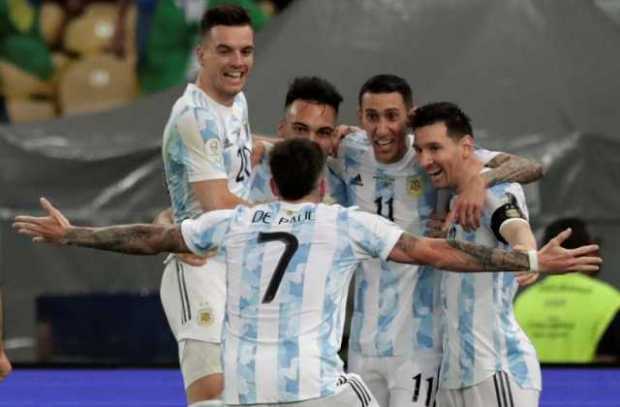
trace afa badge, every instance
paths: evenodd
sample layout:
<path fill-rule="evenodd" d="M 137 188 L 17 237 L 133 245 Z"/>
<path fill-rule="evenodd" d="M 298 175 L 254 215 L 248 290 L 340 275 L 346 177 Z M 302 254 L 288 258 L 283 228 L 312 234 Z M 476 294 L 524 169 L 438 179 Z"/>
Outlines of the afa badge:
<path fill-rule="evenodd" d="M 213 310 L 209 307 L 206 307 L 199 310 L 198 319 L 198 324 L 202 326 L 209 326 L 213 324 L 214 320 Z"/>
<path fill-rule="evenodd" d="M 407 191 L 410 196 L 419 197 L 422 195 L 423 191 L 423 182 L 421 177 L 419 176 L 409 176 L 411 177 L 407 177 Z"/>
<path fill-rule="evenodd" d="M 207 162 L 208 161 L 213 164 L 218 165 L 222 165 L 222 150 L 220 141 L 217 139 L 211 139 L 206 142 L 205 146 Z"/>

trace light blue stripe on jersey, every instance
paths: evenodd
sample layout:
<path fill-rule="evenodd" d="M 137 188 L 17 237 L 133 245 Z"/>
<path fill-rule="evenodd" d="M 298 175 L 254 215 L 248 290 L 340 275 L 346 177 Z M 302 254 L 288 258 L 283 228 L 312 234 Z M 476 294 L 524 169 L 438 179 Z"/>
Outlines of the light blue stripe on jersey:
<path fill-rule="evenodd" d="M 313 237 L 315 223 L 300 223 L 294 225 L 291 232 L 297 238 L 300 243 L 296 252 L 287 267 L 286 274 L 281 283 L 277 294 L 279 305 L 279 342 L 281 346 L 278 349 L 278 370 L 284 374 L 279 375 L 278 390 L 282 401 L 294 401 L 299 400 L 299 390 L 300 382 L 299 359 L 300 318 L 291 318 L 291 315 L 300 315 L 303 303 L 304 279 L 304 269 L 307 263 Z M 297 210 L 301 212 L 312 212 L 311 218 L 315 219 L 316 205 L 310 205 Z M 294 340 L 287 340 L 287 338 L 294 338 Z"/>
<path fill-rule="evenodd" d="M 375 336 L 376 352 L 376 356 L 385 357 L 394 355 L 394 344 L 392 338 L 388 338 L 382 333 L 388 331 L 399 311 L 399 303 L 400 293 L 398 289 L 398 282 L 401 277 L 401 273 L 393 271 L 389 265 L 382 261 L 380 273 L 379 288 L 380 293 L 377 326 L 377 331 Z M 378 207 L 378 211 L 381 216 L 389 219 L 390 212 L 393 208 L 394 194 L 394 178 L 386 175 L 384 169 L 378 168 L 375 177 L 375 196 L 379 199 L 381 203 Z M 388 202 L 393 202 L 389 206 Z"/>
<path fill-rule="evenodd" d="M 164 155 L 168 155 L 170 159 L 164 159 L 165 169 L 169 194 L 171 196 L 173 212 L 176 222 L 180 222 L 185 219 L 192 218 L 198 214 L 191 213 L 190 196 L 191 193 L 188 173 L 186 163 L 188 159 L 185 145 L 176 129 L 172 129 L 172 135 L 167 141 L 163 149 Z"/>
<path fill-rule="evenodd" d="M 516 289 L 516 283 L 514 273 L 504 272 L 502 282 L 504 286 L 504 292 L 502 298 L 502 312 L 500 318 L 502 326 L 502 331 L 510 334 L 506 335 L 506 342 L 508 361 L 508 368 L 511 374 L 519 385 L 523 387 L 526 386 L 530 387 L 533 386 L 532 380 L 532 376 L 529 372 L 520 340 L 514 331 L 514 321 L 510 320 L 515 318 L 512 310 L 513 306 L 513 300 Z"/>
<path fill-rule="evenodd" d="M 475 274 L 466 274 L 461 276 L 459 295 L 459 311 L 458 330 L 462 353 L 459 356 L 459 362 L 462 382 L 468 383 L 472 381 L 474 376 L 475 361 L 474 334 L 474 326 L 475 282 Z M 475 242 L 475 233 L 471 232 L 466 232 L 463 239 L 470 242 Z"/>
<path fill-rule="evenodd" d="M 237 387 L 240 404 L 255 404 L 257 399 L 256 365 L 255 360 L 257 351 L 259 307 L 261 300 L 261 274 L 264 249 L 257 243 L 257 238 L 252 238 L 246 243 L 244 261 L 241 267 L 241 280 L 244 284 L 239 289 L 239 315 L 243 315 L 243 324 L 240 331 L 240 339 L 237 351 L 237 374 L 238 380 Z"/>
<path fill-rule="evenodd" d="M 420 266 L 418 270 L 419 275 L 418 280 L 413 293 L 412 313 L 418 322 L 418 326 L 416 330 L 414 340 L 415 342 L 414 349 L 432 349 L 441 344 L 435 344 L 434 325 L 434 314 L 436 305 L 435 302 L 435 297 L 438 293 L 435 288 L 439 283 L 441 272 L 436 270 L 429 266 Z"/>

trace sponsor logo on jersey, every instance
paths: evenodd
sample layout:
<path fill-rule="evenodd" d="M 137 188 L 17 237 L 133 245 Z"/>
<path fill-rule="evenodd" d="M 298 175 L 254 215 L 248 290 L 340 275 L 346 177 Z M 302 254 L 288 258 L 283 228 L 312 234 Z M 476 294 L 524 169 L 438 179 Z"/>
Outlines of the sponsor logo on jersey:
<path fill-rule="evenodd" d="M 410 196 L 418 197 L 422 195 L 423 191 L 423 185 L 422 178 L 419 176 L 411 176 L 407 177 L 407 191 Z"/>
<path fill-rule="evenodd" d="M 362 177 L 361 179 L 361 174 L 358 174 L 350 180 L 350 184 L 352 185 L 363 186 Z"/>
<path fill-rule="evenodd" d="M 388 186 L 394 183 L 395 179 L 394 177 L 388 175 L 382 174 L 377 175 L 373 176 L 373 180 L 374 179 L 383 186 Z"/>

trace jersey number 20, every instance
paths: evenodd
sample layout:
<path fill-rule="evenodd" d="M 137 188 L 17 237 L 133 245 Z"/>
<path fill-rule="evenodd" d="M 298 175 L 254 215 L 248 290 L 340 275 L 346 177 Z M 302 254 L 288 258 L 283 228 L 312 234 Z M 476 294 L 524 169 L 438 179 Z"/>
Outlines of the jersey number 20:
<path fill-rule="evenodd" d="M 279 241 L 285 244 L 285 249 L 277 264 L 276 268 L 265 293 L 262 300 L 264 304 L 272 302 L 276 294 L 283 277 L 286 269 L 299 245 L 298 240 L 295 236 L 290 233 L 284 232 L 259 232 L 258 237 L 258 243 L 265 243 L 273 241 Z"/>

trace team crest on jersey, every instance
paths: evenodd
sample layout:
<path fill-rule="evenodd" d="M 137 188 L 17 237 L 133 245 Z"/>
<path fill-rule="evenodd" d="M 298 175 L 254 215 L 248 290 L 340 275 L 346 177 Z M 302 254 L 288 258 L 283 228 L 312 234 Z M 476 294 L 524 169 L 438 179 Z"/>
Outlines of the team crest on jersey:
<path fill-rule="evenodd" d="M 407 178 L 407 191 L 410 196 L 413 196 L 418 197 L 422 195 L 423 191 L 423 182 L 421 177 L 419 176 L 410 176 L 408 177 Z"/>
<path fill-rule="evenodd" d="M 221 144 L 219 139 L 211 139 L 206 142 L 206 156 L 207 160 L 213 164 L 218 165 L 222 165 L 222 151 Z"/>
<path fill-rule="evenodd" d="M 209 326 L 213 324 L 214 320 L 213 310 L 208 306 L 207 306 L 200 309 L 198 315 L 198 324 L 202 326 Z"/>

